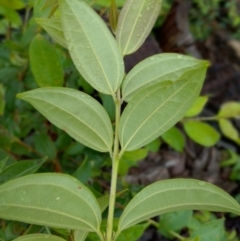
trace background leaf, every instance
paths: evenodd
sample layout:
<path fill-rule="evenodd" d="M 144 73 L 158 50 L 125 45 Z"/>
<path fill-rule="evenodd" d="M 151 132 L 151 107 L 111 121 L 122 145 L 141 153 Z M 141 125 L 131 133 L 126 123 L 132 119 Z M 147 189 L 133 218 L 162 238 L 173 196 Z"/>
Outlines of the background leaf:
<path fill-rule="evenodd" d="M 44 159 L 40 160 L 34 160 L 20 161 L 11 165 L 6 167 L 1 173 L 0 171 L 0 184 L 2 184 L 13 179 L 17 178 L 34 173 L 41 167 L 46 160 Z"/>
<path fill-rule="evenodd" d="M 3 85 L 1 83 L 0 85 L 0 116 L 4 114 L 5 104 L 5 96 L 4 91 L 5 93 Z"/>
<path fill-rule="evenodd" d="M 172 231 L 176 232 L 181 230 L 182 228 L 186 227 L 191 220 L 193 213 L 193 211 L 191 210 L 183 210 L 185 211 L 180 211 L 162 214 L 160 219 L 158 231 L 165 237 L 169 238 L 173 238 L 172 234 L 171 236 L 171 231 Z"/>
<path fill-rule="evenodd" d="M 199 96 L 196 100 L 192 106 L 185 115 L 185 117 L 191 117 L 199 115 L 203 109 L 207 102 L 209 98 L 207 97 L 209 96 Z"/>
<path fill-rule="evenodd" d="M 67 45 L 63 32 L 60 18 L 56 17 L 52 17 L 47 19 L 42 18 L 36 19 L 36 22 L 43 27 L 46 32 L 59 44 L 65 48 L 67 48 Z"/>
<path fill-rule="evenodd" d="M 123 55 L 130 54 L 136 51 L 143 43 L 151 31 L 154 24 L 159 14 L 161 6 L 162 0 L 148 0 L 150 1 L 142 0 L 126 0 L 126 1 L 121 11 L 119 16 L 117 29 L 116 34 L 116 38 L 121 50 Z"/>
<path fill-rule="evenodd" d="M 226 119 L 219 119 L 219 126 L 223 134 L 230 139 L 234 141 L 235 141 L 240 144 L 239 134 L 237 129 L 233 126 L 232 122 Z"/>
<path fill-rule="evenodd" d="M 149 218 L 169 212 L 174 211 L 196 209 L 225 212 L 231 212 L 240 215 L 240 206 L 231 196 L 219 188 L 211 184 L 202 181 L 186 179 L 174 179 L 170 180 L 166 180 L 154 183 L 145 188 L 136 195 L 125 208 L 119 220 L 119 232 L 138 223 Z"/>
<path fill-rule="evenodd" d="M 230 102 L 224 103 L 221 107 L 221 108 L 218 114 L 218 117 L 230 118 L 240 116 L 240 102 L 232 101 Z"/>
<path fill-rule="evenodd" d="M 12 241 L 65 241 L 65 240 L 57 236 L 46 234 L 28 234 L 30 235 L 25 235 L 17 238 Z"/>
<path fill-rule="evenodd" d="M 70 54 L 76 67 L 81 74 L 94 88 L 103 93 L 113 95 L 119 87 L 123 78 L 124 72 L 124 67 L 123 60 L 116 42 L 106 25 L 96 12 L 88 6 L 85 2 L 76 0 L 69 1 L 61 0 L 60 5 L 62 23 Z M 99 35 L 99 39 L 95 37 Z"/>
<path fill-rule="evenodd" d="M 200 60 L 188 56 L 172 53 L 164 53 L 162 54 L 154 55 L 142 61 L 138 64 L 129 72 L 124 80 L 122 89 L 123 93 L 123 98 L 126 102 L 132 99 L 132 97 L 142 90 L 161 82 L 166 81 L 175 81 L 179 79 L 183 74 L 195 68 L 197 69 L 207 64 L 207 62 Z"/>
<path fill-rule="evenodd" d="M 24 2 L 21 0 L 0 0 L 0 5 L 2 5 L 2 6 L 16 10 L 18 10 L 24 8 L 25 6 Z"/>
<path fill-rule="evenodd" d="M 111 151 L 113 134 L 112 129 L 111 122 L 105 110 L 96 100 L 84 93 L 76 90 L 65 88 L 56 88 L 42 88 L 26 92 L 18 95 L 18 97 L 29 102 L 52 123 L 66 132 L 76 140 L 93 149 L 103 152 Z"/>
<path fill-rule="evenodd" d="M 57 86 L 62 86 L 64 81 L 63 71 L 61 62 L 55 48 L 43 37 L 41 35 L 37 35 L 32 41 L 31 45 L 30 46 L 30 53 L 29 51 L 30 57 L 31 69 L 33 73 L 35 79 L 37 83 L 40 87 Z"/>
<path fill-rule="evenodd" d="M 80 182 L 70 176 L 62 174 L 54 174 L 46 173 L 44 174 L 35 174 L 19 178 L 6 183 L 0 186 L 0 218 L 7 219 L 13 219 L 18 221 L 47 226 L 75 230 L 82 229 L 88 231 L 94 231 L 98 230 L 101 220 L 101 212 L 97 201 L 91 192 Z"/>
<path fill-rule="evenodd" d="M 187 121 L 182 125 L 184 125 L 184 129 L 188 136 L 197 143 L 204 146 L 209 147 L 214 145 L 218 142 L 220 138 L 220 134 L 211 126 L 209 124 L 197 121 Z"/>
<path fill-rule="evenodd" d="M 189 71 L 185 74 L 177 81 L 173 83 L 163 82 L 142 91 L 135 96 L 128 104 L 124 110 L 120 120 L 120 136 L 119 134 L 120 141 L 123 151 L 127 150 L 128 151 L 137 149 L 147 144 L 165 132 L 180 120 L 198 96 L 206 73 L 206 67 L 201 68 Z"/>
<path fill-rule="evenodd" d="M 179 152 L 182 152 L 185 146 L 185 138 L 181 131 L 176 127 L 175 126 L 173 127 L 164 133 L 161 137 L 164 141 L 165 142 L 175 150 Z"/>

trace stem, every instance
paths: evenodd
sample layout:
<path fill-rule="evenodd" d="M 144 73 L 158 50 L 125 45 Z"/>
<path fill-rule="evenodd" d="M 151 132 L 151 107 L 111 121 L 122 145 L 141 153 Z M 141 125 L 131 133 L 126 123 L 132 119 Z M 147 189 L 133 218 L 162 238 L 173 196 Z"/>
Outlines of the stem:
<path fill-rule="evenodd" d="M 121 103 L 120 90 L 118 90 L 117 95 L 114 99 L 116 112 L 115 125 L 115 130 L 114 147 L 112 159 L 112 172 L 111 183 L 110 196 L 108 214 L 107 226 L 106 235 L 106 241 L 112 241 L 113 239 L 113 227 L 114 213 L 116 194 L 117 178 L 118 172 L 119 158 L 118 153 L 119 155 L 119 135 L 118 137 L 119 126 L 121 107 Z"/>

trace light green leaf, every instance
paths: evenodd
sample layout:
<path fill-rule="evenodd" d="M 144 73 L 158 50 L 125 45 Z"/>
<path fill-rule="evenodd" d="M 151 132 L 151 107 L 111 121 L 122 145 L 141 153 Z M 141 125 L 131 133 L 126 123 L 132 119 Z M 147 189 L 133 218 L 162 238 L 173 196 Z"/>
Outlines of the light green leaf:
<path fill-rule="evenodd" d="M 67 48 L 67 45 L 63 32 L 60 18 L 56 17 L 52 17 L 48 19 L 41 18 L 37 19 L 36 18 L 36 22 L 43 27 L 46 32 L 59 44 L 65 48 Z"/>
<path fill-rule="evenodd" d="M 151 152 L 157 152 L 159 149 L 162 143 L 160 139 L 161 138 L 158 138 L 154 140 L 145 146 L 146 149 Z"/>
<path fill-rule="evenodd" d="M 201 112 L 206 104 L 209 98 L 207 97 L 209 96 L 199 96 L 196 100 L 195 102 L 185 115 L 185 117 L 191 117 L 196 116 L 201 113 Z"/>
<path fill-rule="evenodd" d="M 224 103 L 221 107 L 221 108 L 218 114 L 219 117 L 230 118 L 240 116 L 240 102 L 232 101 L 230 102 Z"/>
<path fill-rule="evenodd" d="M 168 130 L 180 120 L 198 96 L 206 73 L 207 66 L 189 71 L 185 74 L 177 81 L 171 84 L 171 82 L 167 82 L 159 83 L 140 92 L 131 100 L 123 112 L 120 121 L 120 141 L 123 151 L 129 151 L 137 149 L 147 144 Z"/>
<path fill-rule="evenodd" d="M 172 53 L 165 53 L 161 54 L 155 55 L 146 59 L 142 61 L 138 64 L 129 72 L 124 80 L 122 90 L 123 88 L 123 100 L 127 101 L 131 100 L 134 95 L 140 91 L 161 82 L 166 81 L 176 81 L 186 72 L 195 68 L 200 68 L 208 63 L 208 62 L 200 60 L 188 56 Z"/>
<path fill-rule="evenodd" d="M 97 231 L 99 228 L 101 220 L 101 211 L 96 199 L 93 195 L 84 185 L 74 178 L 70 176 L 62 174 L 45 173 L 43 174 L 35 174 L 15 179 L 0 186 L 0 218 L 19 221 L 33 224 L 42 225 L 58 228 L 62 228 L 76 230 Z"/>
<path fill-rule="evenodd" d="M 232 140 L 237 141 L 239 140 L 239 134 L 237 130 L 229 120 L 225 119 L 219 119 L 219 125 L 222 132 L 225 136 Z"/>
<path fill-rule="evenodd" d="M 88 232 L 86 232 L 82 230 L 78 230 L 74 231 L 74 241 L 84 241 L 88 235 Z"/>
<path fill-rule="evenodd" d="M 121 83 L 124 75 L 124 65 L 123 60 L 116 42 L 106 25 L 96 12 L 88 6 L 85 2 L 76 0 L 66 1 L 68 0 L 60 0 L 60 9 L 65 38 L 67 41 L 69 51 L 74 63 L 76 67 L 87 82 L 88 82 L 96 89 L 100 92 L 107 94 L 114 95 Z"/>
<path fill-rule="evenodd" d="M 111 152 L 113 133 L 110 119 L 109 119 L 108 115 L 102 106 L 96 100 L 84 93 L 79 91 L 67 88 L 56 87 L 54 88 L 41 88 L 23 93 L 18 95 L 18 97 L 29 102 L 31 104 L 51 122 L 58 127 L 66 132 L 76 140 L 93 149 L 102 152 Z"/>
<path fill-rule="evenodd" d="M 121 50 L 124 56 L 132 53 L 136 51 L 143 43 L 151 31 L 154 24 L 159 14 L 161 6 L 162 0 L 148 0 L 150 1 L 142 0 L 126 0 L 126 1 L 121 11 L 119 16 L 117 29 L 116 34 L 116 38 Z"/>
<path fill-rule="evenodd" d="M 8 8 L 16 10 L 23 9 L 25 6 L 24 2 L 21 0 L 0 0 L 0 5 Z"/>
<path fill-rule="evenodd" d="M 5 168 L 0 174 L 0 184 L 2 184 L 13 179 L 14 179 L 27 175 L 31 174 L 37 171 L 43 164 L 46 160 L 44 159 L 40 160 L 36 160 L 20 161 L 13 164 Z"/>
<path fill-rule="evenodd" d="M 17 238 L 12 241 L 65 241 L 65 240 L 59 237 L 54 235 L 44 234 L 28 234 L 30 235 L 25 235 Z"/>
<path fill-rule="evenodd" d="M 174 126 L 162 135 L 161 138 L 169 145 L 175 150 L 181 152 L 182 152 L 185 146 L 185 138 L 181 131 L 177 128 Z"/>
<path fill-rule="evenodd" d="M 64 81 L 64 76 L 61 62 L 57 53 L 54 47 L 45 38 L 40 35 L 37 35 L 32 41 L 30 47 L 30 53 L 29 51 L 30 57 L 31 69 L 33 73 L 35 80 L 40 87 L 57 86 L 62 86 Z"/>
<path fill-rule="evenodd" d="M 219 188 L 211 184 L 202 181 L 186 179 L 174 179 L 170 180 L 166 180 L 157 182 L 146 187 L 135 196 L 125 208 L 120 218 L 118 232 L 123 230 L 149 218 L 169 212 L 183 210 L 207 210 L 221 212 L 231 212 L 240 215 L 240 206 L 231 196 Z"/>
<path fill-rule="evenodd" d="M 208 147 L 215 145 L 219 140 L 220 138 L 220 134 L 212 127 L 209 124 L 197 121 L 188 121 L 184 122 L 184 129 L 187 134 L 192 140 L 201 145 Z"/>

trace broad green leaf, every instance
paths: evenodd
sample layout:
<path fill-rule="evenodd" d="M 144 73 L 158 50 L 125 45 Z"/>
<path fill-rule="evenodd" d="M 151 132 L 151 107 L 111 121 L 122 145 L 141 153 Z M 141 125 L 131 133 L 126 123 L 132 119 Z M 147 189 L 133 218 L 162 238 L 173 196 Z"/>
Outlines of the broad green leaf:
<path fill-rule="evenodd" d="M 48 19 L 41 18 L 37 19 L 36 18 L 36 22 L 44 28 L 44 29 L 57 43 L 65 48 L 67 48 L 67 44 L 62 30 L 62 27 L 60 18 L 56 17 L 52 17 Z"/>
<path fill-rule="evenodd" d="M 101 93 L 99 93 L 99 95 L 101 99 L 103 106 L 107 112 L 111 120 L 115 120 L 115 104 L 113 100 L 112 96 L 103 94 Z"/>
<path fill-rule="evenodd" d="M 8 26 L 10 21 L 11 25 L 11 26 L 15 28 L 19 28 L 22 24 L 22 20 L 20 14 L 15 10 L 4 6 L 0 4 L 0 15 L 6 16 L 5 17 L 7 21 Z"/>
<path fill-rule="evenodd" d="M 223 134 L 227 137 L 232 140 L 237 141 L 239 140 L 239 134 L 237 130 L 229 120 L 225 119 L 219 119 L 219 126 Z"/>
<path fill-rule="evenodd" d="M 88 235 L 88 232 L 86 232 L 82 230 L 78 230 L 74 231 L 74 241 L 84 241 Z"/>
<path fill-rule="evenodd" d="M 120 120 L 120 141 L 123 151 L 128 151 L 135 150 L 147 144 L 168 130 L 180 120 L 198 96 L 206 73 L 206 66 L 198 69 L 191 70 L 182 76 L 179 80 L 174 82 L 175 83 L 167 82 L 159 83 L 144 90 L 135 95 L 124 110 Z"/>
<path fill-rule="evenodd" d="M 123 230 L 149 218 L 169 212 L 184 210 L 207 210 L 219 212 L 231 212 L 240 215 L 240 206 L 229 194 L 212 184 L 201 181 L 188 179 L 174 179 L 170 180 L 166 180 L 157 182 L 148 186 L 138 193 L 129 203 L 124 210 L 120 218 L 118 232 Z"/>
<path fill-rule="evenodd" d="M 46 160 L 44 159 L 40 160 L 36 160 L 20 161 L 13 164 L 5 168 L 0 174 L 0 184 L 2 184 L 13 179 L 14 179 L 31 174 L 37 171 L 43 164 Z"/>
<path fill-rule="evenodd" d="M 23 9 L 25 6 L 24 2 L 21 0 L 0 0 L 0 5 L 8 8 L 16 10 Z"/>
<path fill-rule="evenodd" d="M 183 228 L 186 227 L 191 220 L 193 214 L 192 210 L 183 210 L 185 211 L 180 211 L 168 213 L 166 213 L 162 215 L 161 216 L 158 229 L 160 233 L 164 236 L 168 238 L 172 238 L 171 231 L 179 231 Z"/>
<path fill-rule="evenodd" d="M 240 116 L 240 102 L 231 101 L 231 102 L 224 103 L 221 107 L 221 108 L 218 114 L 218 117 L 230 118 Z"/>
<path fill-rule="evenodd" d="M 200 60 L 188 56 L 172 53 L 165 53 L 156 55 L 155 55 L 146 59 L 142 61 L 138 64 L 129 72 L 124 80 L 122 90 L 123 88 L 123 99 L 126 101 L 130 101 L 135 94 L 142 90 L 161 82 L 166 81 L 175 81 L 179 79 L 183 74 L 190 70 L 200 68 L 206 65 L 208 62 Z"/>
<path fill-rule="evenodd" d="M 119 16 L 117 29 L 116 34 L 116 38 L 123 55 L 127 55 L 132 53 L 136 51 L 143 43 L 151 31 L 154 24 L 159 14 L 161 6 L 162 0 L 126 0 L 126 1 L 121 11 Z"/>
<path fill-rule="evenodd" d="M 65 241 L 65 240 L 59 237 L 54 235 L 44 234 L 28 234 L 30 235 L 25 235 L 17 238 L 12 241 Z"/>
<path fill-rule="evenodd" d="M 199 229 L 195 230 L 191 233 L 191 237 L 193 238 L 199 236 L 201 241 L 208 241 L 212 240 L 217 241 L 222 241 L 225 233 L 224 231 L 225 229 L 224 223 L 224 219 L 220 219 L 218 220 L 214 220 L 206 223 L 202 225 Z"/>
<path fill-rule="evenodd" d="M 164 141 L 165 142 L 169 145 L 175 150 L 181 152 L 182 152 L 185 146 L 185 138 L 181 131 L 176 127 L 174 126 L 162 135 L 161 137 Z"/>
<path fill-rule="evenodd" d="M 206 104 L 208 100 L 208 96 L 199 96 L 196 100 L 195 102 L 185 115 L 185 117 L 191 117 L 199 115 L 203 109 Z"/>
<path fill-rule="evenodd" d="M 63 174 L 43 173 L 45 174 L 35 174 L 15 179 L 0 186 L 0 218 L 19 221 L 33 224 L 42 225 L 58 228 L 62 228 L 76 230 L 97 231 L 99 228 L 101 220 L 101 212 L 97 201 L 91 192 L 81 183 L 73 177 Z"/>
<path fill-rule="evenodd" d="M 76 0 L 60 0 L 60 7 L 61 17 L 65 38 L 67 41 L 69 51 L 74 63 L 76 67 L 87 82 L 88 82 L 96 89 L 100 92 L 107 94 L 114 95 L 121 83 L 124 75 L 124 65 L 123 60 L 116 42 L 114 38 L 104 22 L 94 10 L 88 6 L 85 2 Z"/>
<path fill-rule="evenodd" d="M 188 121 L 184 122 L 184 129 L 188 136 L 197 143 L 204 146 L 209 147 L 214 145 L 218 142 L 220 138 L 220 134 L 212 127 L 209 124 L 197 121 Z"/>
<path fill-rule="evenodd" d="M 0 116 L 4 114 L 5 104 L 5 102 L 4 91 L 5 93 L 3 85 L 1 83 L 0 85 Z"/>
<path fill-rule="evenodd" d="M 66 88 L 56 87 L 54 88 L 41 88 L 23 93 L 18 95 L 18 97 L 29 102 L 31 104 L 51 122 L 58 127 L 66 132 L 76 140 L 93 149 L 102 152 L 111 152 L 113 133 L 110 119 L 109 119 L 108 115 L 102 106 L 96 100 L 84 93 L 76 90 Z"/>
<path fill-rule="evenodd" d="M 64 76 L 61 62 L 57 53 L 54 47 L 45 38 L 40 35 L 37 35 L 32 41 L 31 45 L 30 46 L 30 57 L 31 69 L 35 78 L 35 80 L 40 87 L 57 86 L 62 86 L 64 81 Z"/>

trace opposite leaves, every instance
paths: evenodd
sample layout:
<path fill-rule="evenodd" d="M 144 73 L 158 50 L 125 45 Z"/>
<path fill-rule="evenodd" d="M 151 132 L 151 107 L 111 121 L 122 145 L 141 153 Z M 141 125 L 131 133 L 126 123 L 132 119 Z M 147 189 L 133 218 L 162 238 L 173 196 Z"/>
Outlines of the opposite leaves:
<path fill-rule="evenodd" d="M 44 174 L 35 174 L 16 179 L 0 186 L 0 218 L 25 222 L 33 224 L 44 225 L 57 228 L 62 228 L 74 230 L 80 229 L 92 232 L 97 232 L 101 222 L 101 213 L 100 208 L 94 196 L 85 186 L 76 179 L 70 176 L 62 174 L 54 174 L 46 173 Z"/>
<path fill-rule="evenodd" d="M 110 119 L 104 108 L 100 104 L 100 103 L 91 97 L 84 93 L 76 90 L 65 88 L 59 88 L 42 88 L 26 92 L 18 95 L 18 97 L 29 102 L 52 123 L 69 134 L 71 137 L 85 145 L 95 150 L 102 152 L 111 152 L 111 149 L 113 141 L 113 133 Z"/>
<path fill-rule="evenodd" d="M 70 54 L 76 67 L 85 79 L 98 91 L 107 94 L 114 95 L 121 83 L 124 73 L 124 67 L 123 60 L 116 42 L 114 38 L 104 22 L 92 8 L 88 6 L 85 2 L 76 0 L 60 0 L 60 12 L 63 30 Z"/>
<path fill-rule="evenodd" d="M 120 141 L 122 148 L 122 152 L 135 150 L 147 144 L 168 130 L 182 118 L 187 110 L 189 109 L 199 94 L 205 77 L 206 70 L 208 65 L 204 62 L 202 68 L 190 70 L 182 76 L 177 81 L 172 83 L 168 81 L 163 82 L 150 87 L 143 90 L 134 96 L 129 102 L 122 115 L 120 121 Z"/>

